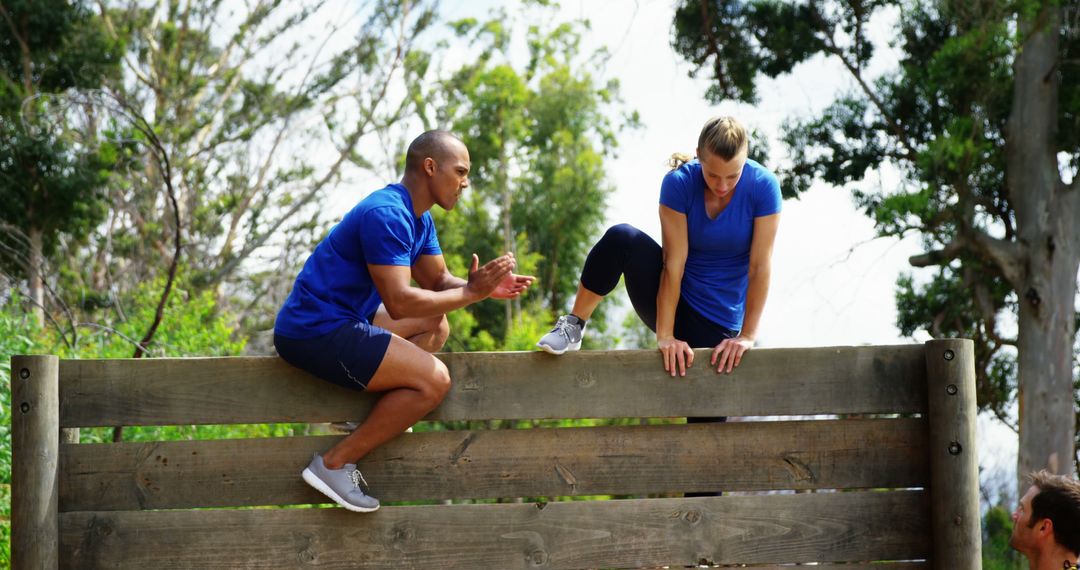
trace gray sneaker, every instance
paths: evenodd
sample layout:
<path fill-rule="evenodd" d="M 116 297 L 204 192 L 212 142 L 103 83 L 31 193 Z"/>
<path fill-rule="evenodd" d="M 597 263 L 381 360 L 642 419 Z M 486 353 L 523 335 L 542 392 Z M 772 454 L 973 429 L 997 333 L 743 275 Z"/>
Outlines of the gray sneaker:
<path fill-rule="evenodd" d="M 308 467 L 303 470 L 302 477 L 307 483 L 346 509 L 356 512 L 372 512 L 378 510 L 380 504 L 378 500 L 366 494 L 361 488 L 361 484 L 367 489 L 367 484 L 355 464 L 347 464 L 341 469 L 329 469 L 325 466 L 322 456 L 316 453 Z"/>
<path fill-rule="evenodd" d="M 564 315 L 559 317 L 552 330 L 537 342 L 537 346 L 551 354 L 560 355 L 568 351 L 580 350 L 583 332 L 585 326 L 579 318 L 573 315 Z"/>

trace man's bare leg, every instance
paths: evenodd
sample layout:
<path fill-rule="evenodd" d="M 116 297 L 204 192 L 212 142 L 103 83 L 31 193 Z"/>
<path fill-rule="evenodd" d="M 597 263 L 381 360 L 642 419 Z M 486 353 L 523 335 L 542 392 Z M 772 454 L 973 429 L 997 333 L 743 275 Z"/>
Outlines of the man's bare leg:
<path fill-rule="evenodd" d="M 368 384 L 367 391 L 386 392 L 379 400 L 368 416 L 356 430 L 323 455 L 324 464 L 330 469 L 340 469 L 344 464 L 356 462 L 372 450 L 400 434 L 420 420 L 440 404 L 450 388 L 451 382 L 449 373 L 445 365 L 425 350 L 399 336 L 394 334 L 379 367 Z"/>

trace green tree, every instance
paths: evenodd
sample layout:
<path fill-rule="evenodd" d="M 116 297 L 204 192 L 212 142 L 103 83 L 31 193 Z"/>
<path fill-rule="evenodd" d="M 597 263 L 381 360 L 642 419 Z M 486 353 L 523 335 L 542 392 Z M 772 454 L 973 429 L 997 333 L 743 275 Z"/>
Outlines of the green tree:
<path fill-rule="evenodd" d="M 64 112 L 46 113 L 53 96 L 73 90 L 96 88 L 116 72 L 121 44 L 105 35 L 101 22 L 83 2 L 60 0 L 6 0 L 0 3 L 0 100 L 0 270 L 25 279 L 34 316 L 43 323 L 46 306 L 46 262 L 62 239 L 80 242 L 105 217 L 104 185 L 113 150 L 99 147 L 92 141 L 76 142 L 67 135 L 73 128 Z"/>
<path fill-rule="evenodd" d="M 819 54 L 840 62 L 856 85 L 816 117 L 792 120 L 785 130 L 794 165 L 784 175 L 785 191 L 804 191 L 814 179 L 854 187 L 856 196 L 882 236 L 921 235 L 926 253 L 910 258 L 913 266 L 938 268 L 929 284 L 902 277 L 898 291 L 899 324 L 905 335 L 923 326 L 936 336 L 965 336 L 975 339 L 980 405 L 1002 412 L 1014 396 L 1019 402 L 1019 475 L 1047 466 L 1061 473 L 1073 467 L 1077 419 L 1074 412 L 1074 347 L 1080 219 L 1080 76 L 1076 55 L 1080 49 L 1076 0 L 895 1 L 791 2 L 716 0 L 683 0 L 675 15 L 673 45 L 697 70 L 713 78 L 707 97 L 754 102 L 759 78 L 789 73 L 795 65 Z M 896 67 L 876 78 L 865 71 L 876 47 L 866 33 L 871 17 L 898 8 L 895 46 L 901 51 Z M 896 165 L 907 179 L 880 194 L 869 190 L 867 171 L 886 163 Z M 1000 323 L 1010 314 L 1018 325 L 1015 337 Z"/>
<path fill-rule="evenodd" d="M 0 30 L 0 59 L 0 268 L 18 288 L 27 283 L 29 304 L 42 308 L 44 292 L 52 292 L 52 302 L 43 314 L 69 345 L 79 344 L 79 331 L 127 317 L 123 302 L 144 283 L 164 283 L 159 302 L 166 301 L 173 280 L 158 280 L 184 262 L 189 290 L 212 290 L 247 330 L 268 329 L 301 261 L 330 224 L 323 216 L 326 198 L 346 177 L 383 168 L 379 157 L 359 150 L 378 141 L 412 109 L 412 98 L 394 89 L 425 64 L 414 42 L 433 20 L 434 10 L 426 0 L 372 0 L 343 8 L 326 0 L 302 5 L 261 0 L 240 7 L 213 0 L 175 0 L 159 3 L 125 0 L 88 4 L 53 2 L 0 2 Z M 134 337 L 151 337 L 157 322 Z"/>
<path fill-rule="evenodd" d="M 450 23 L 457 37 L 467 39 L 476 55 L 442 81 L 423 106 L 426 127 L 443 126 L 461 135 L 470 149 L 473 166 L 471 191 L 452 213 L 440 214 L 440 233 L 448 255 L 468 259 L 473 251 L 486 258 L 510 249 L 517 255 L 521 272 L 536 273 L 538 280 L 524 301 L 542 315 L 524 318 L 530 307 L 511 309 L 511 305 L 481 304 L 469 308 L 480 328 L 510 343 L 520 335 L 514 327 L 535 328 L 527 323 L 546 321 L 550 314 L 562 312 L 576 288 L 578 272 L 603 223 L 605 200 L 610 191 L 603 160 L 615 153 L 617 129 L 637 126 L 636 114 L 627 114 L 618 121 L 611 116 L 620 108 L 616 81 L 606 83 L 589 72 L 607 53 L 582 54 L 580 44 L 588 22 L 562 22 L 550 26 L 528 25 L 521 35 L 519 19 L 533 22 L 549 20 L 552 7 L 540 2 L 524 2 L 516 19 L 499 9 L 488 22 L 466 19 Z M 527 60 L 514 59 L 520 52 L 512 39 L 524 37 Z M 596 320 L 598 329 L 604 318 L 598 313 Z"/>

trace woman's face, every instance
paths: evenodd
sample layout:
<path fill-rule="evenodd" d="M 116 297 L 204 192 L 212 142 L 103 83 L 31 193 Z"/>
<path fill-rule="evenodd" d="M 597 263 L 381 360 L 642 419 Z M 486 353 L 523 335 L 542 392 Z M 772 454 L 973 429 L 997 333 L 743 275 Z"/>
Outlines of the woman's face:
<path fill-rule="evenodd" d="M 747 150 L 744 148 L 729 161 L 709 152 L 698 148 L 699 163 L 701 163 L 705 182 L 709 190 L 718 198 L 725 199 L 731 195 L 741 176 L 747 157 Z"/>

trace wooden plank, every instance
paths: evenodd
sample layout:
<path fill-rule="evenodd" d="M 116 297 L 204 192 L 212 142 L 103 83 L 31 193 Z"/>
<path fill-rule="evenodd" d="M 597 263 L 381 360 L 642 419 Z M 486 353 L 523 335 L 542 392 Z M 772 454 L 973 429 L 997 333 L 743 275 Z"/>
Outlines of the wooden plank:
<path fill-rule="evenodd" d="M 373 452 L 360 465 L 376 496 L 385 501 L 640 494 L 690 491 L 922 487 L 929 481 L 925 453 L 926 425 L 923 419 L 867 420 L 849 420 L 469 431 L 405 434 Z M 62 448 L 61 510 L 124 510 L 321 503 L 327 501 L 298 477 L 313 452 L 330 448 L 340 436 L 253 439 L 80 445 L 67 445 Z"/>
<path fill-rule="evenodd" d="M 361 515 L 340 509 L 286 509 L 114 512 L 78 512 L 61 514 L 61 565 L 66 568 L 292 568 L 309 565 L 325 568 L 520 569 L 638 568 L 643 566 L 695 564 L 704 561 L 723 564 L 926 559 L 930 548 L 927 499 L 921 491 L 863 492 L 551 503 L 545 505 L 519 504 L 386 507 L 376 513 Z"/>
<path fill-rule="evenodd" d="M 926 342 L 926 359 L 929 395 L 929 458 L 932 480 L 932 527 L 935 538 L 933 553 L 934 568 L 941 570 L 981 570 L 982 535 L 981 531 L 978 464 L 976 448 L 976 419 L 977 415 L 974 352 L 974 342 L 966 339 L 943 339 Z"/>
<path fill-rule="evenodd" d="M 720 415 L 801 415 L 835 413 L 920 413 L 926 407 L 924 347 L 917 345 L 781 349 L 751 350 L 732 375 L 719 375 L 708 366 L 709 350 L 696 351 L 697 363 L 685 377 L 673 378 L 663 372 L 656 351 L 583 351 L 557 357 L 540 352 L 439 354 L 454 377 L 454 386 L 444 403 L 428 417 L 432 420 L 713 416 Z M 323 383 L 273 357 L 127 360 L 66 360 L 61 363 L 61 422 L 64 427 L 344 421 L 365 418 L 376 397 Z"/>
<path fill-rule="evenodd" d="M 57 568 L 58 545 L 59 417 L 58 358 L 54 356 L 16 356 L 11 359 L 12 385 L 12 514 L 11 525 L 12 563 L 15 568 L 38 569 Z"/>
<path fill-rule="evenodd" d="M 869 563 L 842 563 L 838 564 L 824 563 L 816 564 L 807 568 L 794 568 L 790 565 L 763 565 L 739 566 L 743 570 L 924 570 L 931 567 L 926 561 L 907 561 L 901 562 L 881 561 Z"/>

